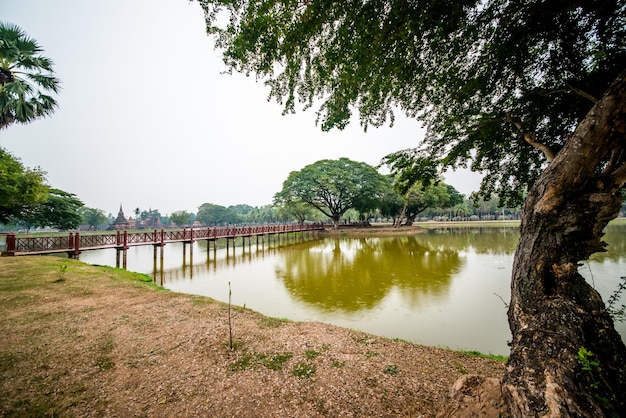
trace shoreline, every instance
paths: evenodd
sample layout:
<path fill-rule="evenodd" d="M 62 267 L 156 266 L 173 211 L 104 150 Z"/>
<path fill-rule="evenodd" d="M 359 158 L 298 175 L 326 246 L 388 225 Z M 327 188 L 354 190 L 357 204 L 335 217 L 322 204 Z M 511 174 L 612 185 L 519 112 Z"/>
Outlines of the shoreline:
<path fill-rule="evenodd" d="M 519 227 L 521 221 L 498 221 L 436 222 L 432 221 L 424 222 L 417 222 L 410 226 L 405 226 L 395 227 L 389 223 L 374 223 L 370 226 L 354 225 L 340 225 L 338 229 L 327 228 L 319 232 L 320 236 L 347 236 L 351 237 L 368 236 L 403 236 L 420 234 L 425 232 L 430 229 L 445 228 L 489 227 Z"/>

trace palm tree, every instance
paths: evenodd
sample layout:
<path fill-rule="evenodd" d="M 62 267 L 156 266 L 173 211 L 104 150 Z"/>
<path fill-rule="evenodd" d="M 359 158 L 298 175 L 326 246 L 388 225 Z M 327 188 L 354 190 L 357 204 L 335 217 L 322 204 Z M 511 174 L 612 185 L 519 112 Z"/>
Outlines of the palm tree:
<path fill-rule="evenodd" d="M 53 62 L 49 59 L 38 54 L 43 51 L 36 41 L 28 36 L 21 28 L 12 24 L 0 22 L 0 130 L 14 123 L 26 124 L 37 118 L 46 116 L 54 112 L 57 105 L 55 99 L 46 93 L 52 92 L 57 93 L 59 89 L 59 80 L 55 78 L 52 68 Z"/>

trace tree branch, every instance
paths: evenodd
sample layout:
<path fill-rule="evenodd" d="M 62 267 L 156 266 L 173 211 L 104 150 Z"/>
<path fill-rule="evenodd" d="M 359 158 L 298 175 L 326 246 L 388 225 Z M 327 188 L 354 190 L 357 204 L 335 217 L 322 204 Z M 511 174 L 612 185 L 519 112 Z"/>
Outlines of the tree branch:
<path fill-rule="evenodd" d="M 555 150 L 549 146 L 535 140 L 535 134 L 528 132 L 524 129 L 522 124 L 519 119 L 514 119 L 508 112 L 504 118 L 505 121 L 511 124 L 516 127 L 519 133 L 522 134 L 525 141 L 532 146 L 540 150 L 544 155 L 549 163 L 553 160 L 556 154 Z"/>
<path fill-rule="evenodd" d="M 548 162 L 550 162 L 555 158 L 556 152 L 550 147 L 545 144 L 535 141 L 535 135 L 533 134 L 526 133 L 522 135 L 524 136 L 524 140 L 532 146 L 538 149 L 543 152 Z"/>
<path fill-rule="evenodd" d="M 559 93 L 563 93 L 572 92 L 581 96 L 587 99 L 593 103 L 593 104 L 597 103 L 598 99 L 595 98 L 595 97 L 588 93 L 580 89 L 578 89 L 574 87 L 569 84 L 566 84 L 567 88 L 566 89 L 554 90 L 550 91 L 545 94 L 548 95 Z"/>
<path fill-rule="evenodd" d="M 598 100 L 590 94 L 582 90 L 576 88 L 568 84 L 566 84 L 569 89 L 573 92 L 589 100 L 594 104 L 595 104 L 599 101 Z"/>
<path fill-rule="evenodd" d="M 610 176 L 619 187 L 622 187 L 626 182 L 626 164 L 623 164 L 618 168 L 611 173 Z"/>
<path fill-rule="evenodd" d="M 623 164 L 622 158 L 624 154 L 624 149 L 613 149 L 611 153 L 611 157 L 607 163 L 606 167 L 603 171 L 603 175 L 611 176 L 616 167 L 620 166 L 622 162 Z"/>

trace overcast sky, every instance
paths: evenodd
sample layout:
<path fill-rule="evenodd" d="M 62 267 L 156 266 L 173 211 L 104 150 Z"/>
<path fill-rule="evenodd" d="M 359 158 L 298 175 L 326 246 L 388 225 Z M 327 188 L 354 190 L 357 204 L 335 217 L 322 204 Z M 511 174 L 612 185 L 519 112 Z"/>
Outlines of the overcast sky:
<path fill-rule="evenodd" d="M 134 209 L 158 209 L 164 215 L 177 210 L 195 211 L 204 202 L 222 205 L 246 204 L 257 206 L 268 205 L 290 172 L 322 159 L 349 158 L 376 166 L 387 153 L 418 145 L 423 136 L 419 123 L 398 115 L 394 127 L 370 128 L 366 134 L 356 122 L 343 131 L 322 132 L 315 124 L 314 109 L 282 117 L 280 105 L 267 101 L 268 90 L 262 83 L 241 75 L 225 75 L 220 53 L 206 34 L 203 13 L 199 6 L 186 0 L 118 0 L 96 1 L 72 0 L 0 0 L 0 20 L 18 25 L 44 48 L 43 55 L 52 59 L 63 87 L 58 97 L 59 108 L 52 116 L 26 125 L 13 125 L 0 132 L 0 144 L 29 167 L 39 167 L 46 172 L 49 185 L 75 194 L 88 206 L 116 214 L 121 203 L 128 217 Z M 466 195 L 477 188 L 479 176 L 464 172 L 447 174 L 447 181 Z"/>

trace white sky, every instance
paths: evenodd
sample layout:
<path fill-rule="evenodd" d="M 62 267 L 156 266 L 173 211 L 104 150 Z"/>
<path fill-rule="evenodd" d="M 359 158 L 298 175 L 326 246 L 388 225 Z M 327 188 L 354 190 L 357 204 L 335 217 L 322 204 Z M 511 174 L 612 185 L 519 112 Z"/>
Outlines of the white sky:
<path fill-rule="evenodd" d="M 370 128 L 366 134 L 356 122 L 343 131 L 322 132 L 315 124 L 315 108 L 293 115 L 281 116 L 281 105 L 267 101 L 268 90 L 262 83 L 241 75 L 225 75 L 220 53 L 206 34 L 203 13 L 199 6 L 186 0 L 118 0 L 96 1 L 74 0 L 0 0 L 0 20 L 18 25 L 44 48 L 43 55 L 55 61 L 55 72 L 63 85 L 58 98 L 59 109 L 51 116 L 26 125 L 13 125 L 0 132 L 0 144 L 29 167 L 39 167 L 47 172 L 49 185 L 75 194 L 87 205 L 115 215 L 122 203 L 128 217 L 137 206 L 142 210 L 157 209 L 164 215 L 180 209 L 194 212 L 204 202 L 222 205 L 247 204 L 254 206 L 268 205 L 290 172 L 322 159 L 348 158 L 376 166 L 385 154 L 418 145 L 423 135 L 417 122 L 397 115 L 394 127 Z M 447 181 L 466 195 L 476 189 L 480 176 L 464 171 L 447 175 Z"/>

